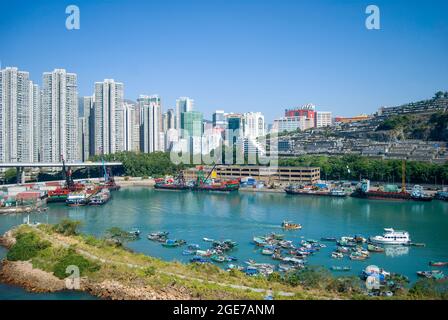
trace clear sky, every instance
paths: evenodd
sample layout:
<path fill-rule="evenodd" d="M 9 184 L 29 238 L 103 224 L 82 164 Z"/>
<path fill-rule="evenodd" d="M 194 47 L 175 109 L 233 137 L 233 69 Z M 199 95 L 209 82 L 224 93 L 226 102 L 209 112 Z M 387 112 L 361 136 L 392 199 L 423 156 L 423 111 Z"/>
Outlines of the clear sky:
<path fill-rule="evenodd" d="M 125 84 L 125 98 L 134 100 L 141 94 L 160 94 L 164 108 L 173 107 L 178 96 L 189 96 L 195 99 L 196 109 L 204 112 L 208 118 L 214 109 L 223 109 L 228 112 L 263 111 L 269 121 L 283 114 L 285 108 L 313 103 L 321 110 L 332 111 L 334 115 L 351 115 L 374 112 L 381 105 L 394 105 L 431 97 L 438 90 L 448 91 L 448 1 L 378 0 L 364 1 L 296 0 L 147 0 L 84 1 L 0 0 L 0 58 L 3 66 L 16 66 L 30 72 L 32 80 L 40 84 L 42 72 L 61 67 L 78 74 L 79 95 L 93 94 L 93 83 L 110 77 Z M 365 10 L 368 4 L 376 4 L 381 10 L 381 30 L 367 30 L 365 26 Z M 80 8 L 80 30 L 65 29 L 66 5 L 75 4 Z"/>

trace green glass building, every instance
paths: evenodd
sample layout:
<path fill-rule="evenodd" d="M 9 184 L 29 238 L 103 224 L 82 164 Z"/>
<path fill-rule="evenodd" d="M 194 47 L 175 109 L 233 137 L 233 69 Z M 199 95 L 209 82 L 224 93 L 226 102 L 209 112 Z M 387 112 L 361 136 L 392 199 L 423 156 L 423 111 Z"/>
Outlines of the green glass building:
<path fill-rule="evenodd" d="M 203 128 L 203 113 L 196 111 L 190 111 L 181 113 L 181 121 L 180 126 L 182 130 L 181 134 L 182 138 L 191 137 L 198 137 L 202 136 Z"/>

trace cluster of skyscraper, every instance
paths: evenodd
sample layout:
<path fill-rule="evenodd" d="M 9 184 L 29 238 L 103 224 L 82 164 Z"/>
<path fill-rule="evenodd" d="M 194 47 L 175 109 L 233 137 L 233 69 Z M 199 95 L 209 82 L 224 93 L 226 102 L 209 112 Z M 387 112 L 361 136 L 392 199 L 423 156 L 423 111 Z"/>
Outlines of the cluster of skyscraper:
<path fill-rule="evenodd" d="M 218 109 L 214 114 L 212 121 L 204 120 L 201 112 L 194 110 L 194 101 L 188 97 L 181 97 L 176 100 L 176 106 L 163 112 L 160 96 L 154 95 L 140 95 L 136 102 L 124 100 L 124 84 L 110 79 L 95 83 L 93 96 L 78 97 L 77 75 L 60 68 L 43 74 L 41 87 L 31 81 L 28 72 L 19 70 L 13 66 L 0 70 L 0 162 L 59 162 L 63 157 L 67 162 L 84 161 L 94 155 L 110 154 L 121 151 L 134 151 L 148 153 L 158 151 L 187 150 L 191 153 L 208 153 L 222 145 L 223 140 L 241 144 L 246 151 L 257 146 L 257 138 L 266 134 L 264 116 L 259 111 L 240 114 L 228 113 Z"/>

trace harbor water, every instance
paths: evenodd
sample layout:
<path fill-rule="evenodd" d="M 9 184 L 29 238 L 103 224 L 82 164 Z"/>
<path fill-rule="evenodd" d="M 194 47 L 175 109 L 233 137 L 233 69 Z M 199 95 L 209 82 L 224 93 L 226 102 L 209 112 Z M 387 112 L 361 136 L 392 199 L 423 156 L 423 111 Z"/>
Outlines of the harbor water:
<path fill-rule="evenodd" d="M 187 262 L 192 257 L 181 255 L 185 247 L 173 248 L 162 247 L 160 243 L 150 241 L 145 237 L 148 233 L 158 231 L 169 231 L 169 238 L 184 239 L 189 243 L 196 243 L 206 250 L 211 244 L 203 241 L 204 237 L 220 240 L 231 238 L 240 245 L 229 254 L 238 258 L 237 263 L 243 265 L 245 260 L 252 259 L 258 262 L 275 263 L 270 257 L 262 256 L 257 248 L 251 243 L 253 236 L 262 235 L 272 232 L 286 234 L 285 238 L 293 241 L 296 246 L 302 239 L 313 239 L 318 240 L 322 237 L 335 237 L 355 235 L 371 236 L 381 234 L 385 227 L 408 231 L 413 242 L 425 243 L 426 247 L 410 247 L 398 246 L 386 248 L 386 253 L 373 253 L 366 261 L 350 261 L 348 256 L 341 260 L 332 259 L 330 255 L 337 245 L 333 242 L 323 242 L 328 246 L 308 259 L 308 265 L 320 265 L 328 268 L 332 266 L 351 266 L 352 270 L 339 275 L 358 274 L 367 266 L 373 264 L 392 272 L 404 274 L 412 281 L 416 281 L 416 270 L 430 270 L 429 261 L 448 261 L 448 202 L 437 201 L 427 202 L 367 200 L 363 199 L 287 195 L 282 193 L 263 193 L 242 192 L 229 194 L 198 192 L 183 192 L 154 190 L 149 188 L 129 187 L 112 193 L 112 200 L 103 206 L 93 207 L 68 207 L 63 204 L 50 204 L 47 212 L 30 215 L 30 220 L 46 223 L 56 223 L 62 219 L 67 218 L 83 221 L 82 232 L 103 237 L 107 229 L 117 226 L 128 231 L 135 227 L 141 230 L 141 239 L 127 244 L 133 250 L 166 260 Z M 52 299 L 89 298 L 90 296 L 65 292 L 48 295 L 29 294 L 18 288 L 0 285 L 0 299 L 39 298 Z M 21 223 L 26 215 L 0 215 L 0 232 L 3 233 L 12 227 Z M 303 225 L 303 230 L 282 231 L 281 224 L 284 219 Z M 5 255 L 4 249 L 0 249 L 0 255 Z"/>

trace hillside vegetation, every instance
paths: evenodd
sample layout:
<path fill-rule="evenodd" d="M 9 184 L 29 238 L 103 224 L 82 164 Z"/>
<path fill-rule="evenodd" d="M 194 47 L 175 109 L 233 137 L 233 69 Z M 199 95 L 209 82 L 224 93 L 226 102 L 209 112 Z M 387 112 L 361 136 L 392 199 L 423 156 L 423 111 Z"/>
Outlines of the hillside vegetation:
<path fill-rule="evenodd" d="M 435 141 L 448 141 L 448 112 L 440 112 L 429 115 L 400 115 L 391 117 L 385 120 L 377 127 L 376 131 L 389 131 L 394 138 L 401 139 L 415 139 Z"/>

